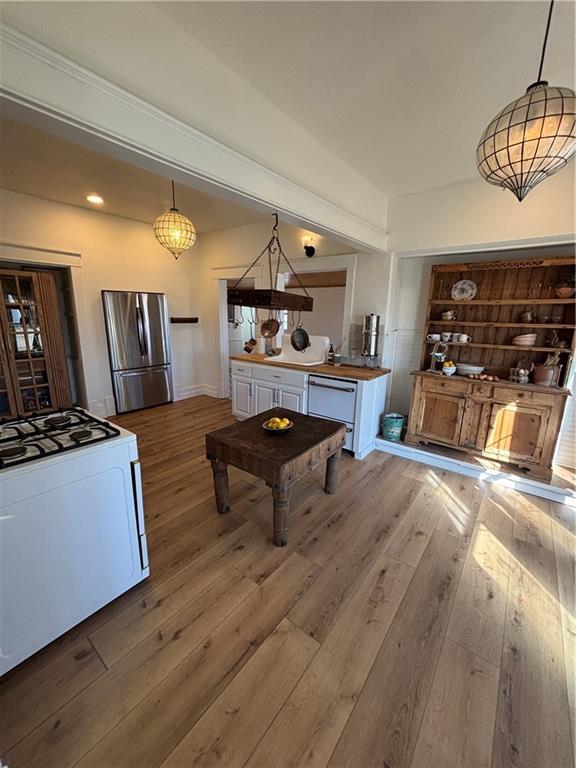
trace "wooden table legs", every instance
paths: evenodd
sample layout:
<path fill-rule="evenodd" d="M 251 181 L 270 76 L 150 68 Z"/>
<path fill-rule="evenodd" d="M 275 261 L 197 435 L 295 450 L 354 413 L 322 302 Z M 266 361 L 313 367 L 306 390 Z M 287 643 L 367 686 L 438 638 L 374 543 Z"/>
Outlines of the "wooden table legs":
<path fill-rule="evenodd" d="M 334 494 L 336 490 L 337 474 L 338 466 L 342 451 L 341 447 L 331 456 L 327 459 L 325 481 L 325 492 L 328 494 Z"/>
<path fill-rule="evenodd" d="M 230 503 L 227 464 L 218 460 L 212 459 L 211 464 L 213 473 L 215 493 L 217 510 L 220 514 L 224 514 L 230 512 Z"/>
<path fill-rule="evenodd" d="M 277 546 L 282 547 L 287 545 L 287 534 L 289 513 L 291 497 L 291 489 L 287 484 L 275 486 L 270 483 L 272 489 L 273 503 L 273 543 Z M 230 512 L 230 502 L 227 463 L 218 459 L 210 459 L 213 473 L 217 511 L 221 514 Z M 342 449 L 340 448 L 327 459 L 325 481 L 325 493 L 334 494 L 336 490 L 337 471 Z"/>
<path fill-rule="evenodd" d="M 272 487 L 273 503 L 273 543 L 277 546 L 282 547 L 287 545 L 287 533 L 291 493 L 290 487 L 286 486 Z"/>

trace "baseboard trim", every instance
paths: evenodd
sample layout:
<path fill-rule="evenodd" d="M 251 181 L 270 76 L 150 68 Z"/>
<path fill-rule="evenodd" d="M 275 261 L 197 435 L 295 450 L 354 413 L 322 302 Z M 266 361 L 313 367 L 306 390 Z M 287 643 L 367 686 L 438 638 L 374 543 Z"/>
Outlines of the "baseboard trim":
<path fill-rule="evenodd" d="M 88 411 L 96 416 L 107 417 L 116 415 L 116 410 L 114 398 L 113 396 L 106 396 L 106 397 L 88 401 Z"/>
<path fill-rule="evenodd" d="M 533 478 L 519 476 L 496 469 L 489 469 L 473 466 L 468 462 L 443 456 L 412 446 L 399 442 L 392 442 L 379 438 L 375 439 L 375 449 L 414 461 L 472 477 L 491 483 L 496 483 L 523 492 L 573 507 L 576 507 L 576 492 L 556 486 L 551 485 Z"/>
<path fill-rule="evenodd" d="M 217 398 L 217 387 L 210 385 L 192 385 L 190 386 L 184 386 L 178 387 L 175 400 L 180 400 L 198 396 L 200 395 L 204 395 Z"/>

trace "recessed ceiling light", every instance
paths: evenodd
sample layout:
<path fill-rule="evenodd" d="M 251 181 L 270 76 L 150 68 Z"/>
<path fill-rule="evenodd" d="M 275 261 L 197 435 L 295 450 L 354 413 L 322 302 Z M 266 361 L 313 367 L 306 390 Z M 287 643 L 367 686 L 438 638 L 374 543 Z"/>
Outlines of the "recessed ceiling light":
<path fill-rule="evenodd" d="M 104 202 L 104 200 L 100 195 L 96 194 L 90 194 L 86 196 L 86 200 L 91 203 L 95 205 L 102 205 Z"/>

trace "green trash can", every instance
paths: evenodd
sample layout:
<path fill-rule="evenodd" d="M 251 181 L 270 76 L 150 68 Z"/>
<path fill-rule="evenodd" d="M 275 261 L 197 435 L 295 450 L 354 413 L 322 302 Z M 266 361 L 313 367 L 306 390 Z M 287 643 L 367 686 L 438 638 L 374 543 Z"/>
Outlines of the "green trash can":
<path fill-rule="evenodd" d="M 405 416 L 398 413 L 389 413 L 382 416 L 382 433 L 384 438 L 391 441 L 400 442 L 402 430 L 404 426 Z"/>

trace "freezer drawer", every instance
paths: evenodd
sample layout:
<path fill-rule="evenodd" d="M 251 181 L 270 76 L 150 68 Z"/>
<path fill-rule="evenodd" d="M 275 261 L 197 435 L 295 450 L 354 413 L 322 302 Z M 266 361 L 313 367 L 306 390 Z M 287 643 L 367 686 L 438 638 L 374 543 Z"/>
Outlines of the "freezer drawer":
<path fill-rule="evenodd" d="M 346 423 L 346 436 L 345 441 L 343 446 L 344 450 L 347 450 L 353 452 L 354 448 L 354 425 L 350 423 Z M 320 418 L 327 418 L 326 416 L 322 416 L 319 414 L 313 413 L 309 411 L 307 415 L 313 416 L 317 416 Z M 342 423 L 339 419 L 329 419 L 337 422 Z"/>
<path fill-rule="evenodd" d="M 308 413 L 343 422 L 354 423 L 355 419 L 356 395 L 357 386 L 356 382 L 326 377 L 311 375 L 309 379 L 308 402 Z"/>
<path fill-rule="evenodd" d="M 149 368 L 114 372 L 113 377 L 114 393 L 117 412 L 120 413 L 173 401 L 170 366 L 161 366 L 154 368 Z"/>

